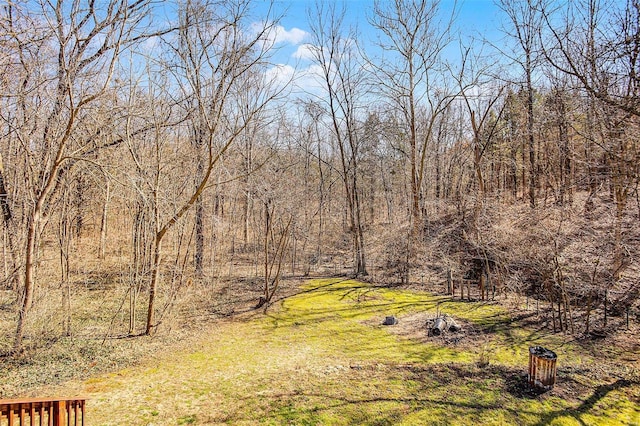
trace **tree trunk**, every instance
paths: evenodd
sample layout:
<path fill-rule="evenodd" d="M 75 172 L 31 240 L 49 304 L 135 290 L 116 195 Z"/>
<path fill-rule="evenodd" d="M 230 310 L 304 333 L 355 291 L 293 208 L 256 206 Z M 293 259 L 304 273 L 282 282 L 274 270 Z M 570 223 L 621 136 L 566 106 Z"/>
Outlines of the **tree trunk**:
<path fill-rule="evenodd" d="M 85 222 L 84 213 L 85 206 L 86 200 L 85 194 L 86 190 L 86 185 L 85 180 L 82 174 L 78 174 L 76 180 L 75 203 L 76 210 L 76 214 L 74 226 L 74 233 L 76 237 L 80 237 Z"/>
<path fill-rule="evenodd" d="M 529 203 L 531 208 L 535 208 L 536 204 L 536 188 L 537 176 L 535 156 L 534 123 L 534 101 L 532 81 L 532 74 L 531 53 L 528 49 L 526 52 L 526 63 L 525 67 L 527 90 L 527 131 L 528 141 L 529 163 Z"/>
<path fill-rule="evenodd" d="M 60 280 L 60 287 L 62 291 L 62 303 L 61 310 L 63 314 L 62 332 L 66 336 L 71 336 L 71 284 L 69 280 L 69 272 L 70 264 L 69 260 L 70 244 L 72 236 L 72 225 L 69 213 L 69 205 L 71 201 L 67 190 L 62 200 L 63 205 L 61 209 L 58 236 L 60 263 L 60 269 L 61 275 Z"/>
<path fill-rule="evenodd" d="M 571 203 L 573 199 L 571 168 L 571 153 L 569 136 L 568 131 L 568 124 L 566 116 L 566 107 L 564 99 L 564 94 L 560 94 L 557 98 L 558 108 L 557 112 L 558 116 L 558 127 L 560 147 L 560 185 L 559 198 L 560 204 Z"/>
<path fill-rule="evenodd" d="M 155 318 L 155 302 L 157 286 L 160 280 L 160 270 L 162 242 L 164 234 L 162 231 L 157 233 L 154 242 L 154 255 L 153 259 L 151 280 L 149 288 L 149 294 L 146 326 L 145 331 L 145 335 L 151 335 L 153 330 L 158 324 L 154 324 Z"/>
<path fill-rule="evenodd" d="M 201 278 L 203 275 L 204 247 L 204 214 L 203 197 L 199 195 L 195 202 L 195 239 L 194 262 L 194 266 L 196 277 Z M 200 147 L 204 144 L 199 140 L 197 145 L 198 151 L 198 155 L 196 173 L 196 189 L 197 191 L 198 184 L 202 179 L 205 166 Z"/>
<path fill-rule="evenodd" d="M 132 274 L 129 291 L 129 335 L 135 332 L 137 320 L 137 301 L 138 295 L 141 290 L 143 281 L 147 271 L 150 269 L 150 265 L 149 234 L 149 221 L 146 213 L 144 200 L 138 200 L 136 213 L 134 219 L 132 234 L 133 247 Z"/>
<path fill-rule="evenodd" d="M 32 304 L 35 282 L 34 278 L 35 266 L 37 231 L 39 227 L 41 218 L 41 210 L 42 203 L 36 203 L 33 214 L 29 223 L 27 234 L 25 256 L 25 270 L 24 289 L 21 308 L 19 314 L 13 348 L 16 352 L 21 350 L 25 323 Z"/>
<path fill-rule="evenodd" d="M 105 198 L 103 206 L 102 213 L 100 230 L 100 234 L 99 259 L 105 259 L 106 244 L 108 223 L 108 212 L 110 200 L 110 184 L 108 178 L 106 181 Z"/>
<path fill-rule="evenodd" d="M 366 267 L 366 258 L 365 254 L 362 218 L 359 197 L 357 187 L 357 177 L 354 170 L 353 177 L 353 187 L 352 189 L 354 197 L 354 219 L 353 221 L 356 250 L 355 249 L 356 257 L 356 276 L 364 276 L 368 275 Z"/>
<path fill-rule="evenodd" d="M 0 207 L 2 211 L 4 222 L 7 226 L 12 217 L 12 215 L 8 200 L 8 193 L 6 189 L 4 176 L 4 172 L 2 156 L 0 152 Z"/>
<path fill-rule="evenodd" d="M 7 276 L 11 275 L 12 288 L 15 292 L 19 287 L 19 276 L 16 258 L 15 245 L 13 239 L 13 235 L 11 227 L 12 215 L 8 199 L 8 193 L 5 184 L 4 171 L 2 157 L 0 152 L 0 206 L 2 213 L 5 234 L 5 247 L 8 247 L 9 255 L 11 261 L 10 270 L 5 266 L 5 271 Z M 6 263 L 7 259 L 6 250 L 4 258 Z"/>
<path fill-rule="evenodd" d="M 269 251 L 270 253 L 269 244 L 269 239 L 271 232 L 271 214 L 270 207 L 271 201 L 267 200 L 265 204 L 265 228 L 263 245 L 264 251 L 264 302 L 268 307 L 268 303 L 270 296 L 271 291 L 270 288 L 270 276 L 269 269 L 270 271 Z"/>
<path fill-rule="evenodd" d="M 194 262 L 194 266 L 196 277 L 200 278 L 203 276 L 204 246 L 204 209 L 202 197 L 201 195 L 196 201 L 195 206 L 195 241 Z"/>
<path fill-rule="evenodd" d="M 485 185 L 481 167 L 482 155 L 482 149 L 480 135 L 480 127 L 483 123 L 478 123 L 476 119 L 475 111 L 470 111 L 472 128 L 474 133 L 473 140 L 473 154 L 474 152 L 473 163 L 476 186 L 476 193 L 474 209 L 474 226 L 476 226 L 482 207 L 485 190 Z"/>

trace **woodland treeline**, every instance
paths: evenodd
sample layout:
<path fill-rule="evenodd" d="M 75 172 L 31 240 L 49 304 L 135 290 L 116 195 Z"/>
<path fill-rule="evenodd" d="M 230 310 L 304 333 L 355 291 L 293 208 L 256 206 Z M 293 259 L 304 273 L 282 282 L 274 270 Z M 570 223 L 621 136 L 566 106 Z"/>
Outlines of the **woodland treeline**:
<path fill-rule="evenodd" d="M 447 12 L 437 0 L 399 0 L 374 2 L 368 15 L 376 39 L 370 41 L 345 23 L 341 5 L 328 1 L 309 6 L 305 58 L 312 64 L 305 73 L 289 74 L 273 63 L 281 17 L 272 12 L 258 17 L 250 0 L 186 0 L 172 4 L 174 19 L 158 19 L 158 5 L 148 0 L 48 1 L 10 1 L 0 8 L 0 202 L 3 214 L 0 349 L 10 353 L 39 338 L 34 319 L 49 305 L 58 306 L 48 319 L 49 328 L 62 335 L 74 333 L 73 302 L 97 276 L 112 281 L 111 295 L 129 319 L 119 334 L 152 334 L 187 289 L 201 289 L 232 270 L 254 278 L 263 295 L 258 305 L 268 307 L 284 275 L 309 275 L 327 267 L 391 283 L 445 282 L 447 271 L 461 275 L 477 266 L 499 291 L 526 295 L 548 303 L 562 331 L 589 331 L 589 313 L 608 297 L 611 308 L 621 312 L 638 304 L 639 176 L 640 3 L 636 1 L 579 0 L 559 3 L 543 0 L 500 0 L 504 38 L 498 44 L 480 39 L 459 40 L 455 12 Z M 574 327 L 575 310 L 581 310 L 584 323 Z"/>

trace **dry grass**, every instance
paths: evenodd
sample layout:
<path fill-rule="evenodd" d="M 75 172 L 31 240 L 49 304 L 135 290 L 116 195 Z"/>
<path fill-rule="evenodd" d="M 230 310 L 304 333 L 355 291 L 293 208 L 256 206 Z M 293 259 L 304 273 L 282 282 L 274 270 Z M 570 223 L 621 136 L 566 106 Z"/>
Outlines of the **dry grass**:
<path fill-rule="evenodd" d="M 51 387 L 37 388 L 38 394 L 83 395 L 89 397 L 89 425 L 234 424 L 532 424 L 637 424 L 640 420 L 640 383 L 635 365 L 596 356 L 570 337 L 527 328 L 496 304 L 452 301 L 420 292 L 378 287 L 353 281 L 337 280 L 317 280 L 307 283 L 297 295 L 283 299 L 267 316 L 252 311 L 219 320 L 185 345 L 171 346 L 141 360 L 138 365 Z M 553 347 L 559 355 L 559 382 L 553 391 L 540 395 L 529 394 L 525 388 L 526 349 L 531 343 Z M 466 330 L 458 344 L 447 338 L 432 339 L 425 335 L 423 320 L 443 311 L 455 316 Z M 380 324 L 386 315 L 396 315 L 401 322 L 389 328 Z M 485 353 L 489 366 L 479 367 L 477 361 Z"/>

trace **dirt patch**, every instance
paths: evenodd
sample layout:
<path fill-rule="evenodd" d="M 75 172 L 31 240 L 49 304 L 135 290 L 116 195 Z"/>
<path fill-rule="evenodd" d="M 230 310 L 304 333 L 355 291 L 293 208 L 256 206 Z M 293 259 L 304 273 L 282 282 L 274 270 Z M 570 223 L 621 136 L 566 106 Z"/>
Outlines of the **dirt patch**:
<path fill-rule="evenodd" d="M 460 331 L 446 331 L 437 337 L 430 334 L 430 326 L 437 317 L 434 313 L 426 312 L 420 312 L 399 317 L 396 325 L 386 326 L 390 332 L 401 337 L 425 343 L 429 342 L 445 346 L 455 347 L 464 350 L 470 350 L 476 348 L 485 343 L 490 334 L 484 331 L 480 327 L 469 321 L 458 317 L 454 317 L 456 324 L 460 327 Z M 382 323 L 385 318 L 377 318 L 365 321 L 365 325 L 383 327 Z"/>

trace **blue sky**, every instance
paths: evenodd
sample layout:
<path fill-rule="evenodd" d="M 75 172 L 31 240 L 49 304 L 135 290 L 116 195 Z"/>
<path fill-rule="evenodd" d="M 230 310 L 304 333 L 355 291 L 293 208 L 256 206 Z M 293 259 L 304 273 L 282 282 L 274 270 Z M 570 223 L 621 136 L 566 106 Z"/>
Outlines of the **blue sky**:
<path fill-rule="evenodd" d="M 496 17 L 498 9 L 493 0 L 465 0 L 457 2 L 457 5 L 460 11 L 459 20 L 463 28 L 470 29 L 476 28 L 481 29 L 492 24 Z M 288 9 L 288 13 L 283 21 L 284 27 L 297 27 L 303 29 L 308 29 L 306 23 L 306 9 L 310 6 L 314 6 L 314 0 L 277 0 L 276 6 L 282 9 Z M 372 8 L 373 0 L 345 0 L 348 16 L 354 22 L 360 22 L 366 25 L 366 17 Z M 442 0 L 441 7 L 444 10 L 450 11 L 453 7 L 455 3 L 453 0 Z"/>
<path fill-rule="evenodd" d="M 449 16 L 453 7 L 457 7 L 458 13 L 454 26 L 455 39 L 453 44 L 458 45 L 457 40 L 472 37 L 485 37 L 495 42 L 501 37 L 500 28 L 500 11 L 493 0 L 441 0 L 440 6 L 443 16 Z M 304 34 L 309 32 L 307 9 L 314 7 L 316 0 L 274 0 L 276 12 L 285 14 L 281 22 L 282 28 L 280 36 L 279 51 L 275 59 L 279 63 L 294 63 L 296 58 L 291 58 L 299 45 L 309 41 L 304 39 Z M 337 5 L 346 4 L 346 23 L 357 25 L 360 34 L 365 45 L 374 46 L 375 33 L 370 27 L 366 18 L 372 14 L 373 0 L 335 0 Z M 175 13 L 176 3 L 171 2 L 157 4 L 156 9 L 156 18 L 162 21 L 175 19 Z M 266 17 L 271 0 L 255 0 L 251 18 L 258 20 Z M 323 0 L 329 2 L 334 0 Z"/>
<path fill-rule="evenodd" d="M 493 41 L 497 40 L 500 36 L 500 11 L 493 0 L 463 0 L 456 2 L 452 0 L 441 0 L 441 8 L 443 15 L 449 15 L 453 7 L 457 6 L 459 13 L 455 23 L 457 38 L 478 37 L 486 37 Z M 310 31 L 307 22 L 307 9 L 314 6 L 315 0 L 276 0 L 276 8 L 287 11 L 281 22 L 286 31 L 297 29 L 304 31 Z M 347 21 L 357 25 L 359 30 L 365 41 L 374 39 L 374 35 L 367 22 L 367 16 L 371 14 L 373 0 L 345 0 L 347 15 Z M 258 3 L 267 4 L 265 0 Z"/>
<path fill-rule="evenodd" d="M 303 81 L 302 85 L 308 89 L 313 83 L 313 64 L 300 57 L 300 53 L 305 51 L 305 43 L 309 42 L 308 34 L 309 29 L 307 8 L 314 8 L 315 0 L 276 0 L 276 10 L 285 14 L 281 22 L 282 26 L 278 32 L 277 41 L 278 52 L 272 60 L 281 66 L 278 70 L 284 80 L 295 73 Z M 458 12 L 457 18 L 454 24 L 454 38 L 446 54 L 449 61 L 455 62 L 459 57 L 459 39 L 468 45 L 471 37 L 482 39 L 485 38 L 499 45 L 499 39 L 503 36 L 501 32 L 500 11 L 494 0 L 463 0 L 456 2 L 452 0 L 441 0 L 440 8 L 444 21 L 450 16 L 453 8 L 457 6 Z M 374 49 L 376 33 L 368 24 L 367 18 L 372 12 L 373 0 L 345 0 L 347 14 L 345 23 L 357 25 L 363 45 L 370 48 L 369 54 L 375 55 Z M 269 2 L 264 0 L 258 0 L 256 5 L 266 8 Z M 262 12 L 259 7 L 252 11 L 254 16 L 259 17 Z"/>
<path fill-rule="evenodd" d="M 268 73 L 271 78 L 275 78 L 283 82 L 288 81 L 295 75 L 299 86 L 312 91 L 317 84 L 318 68 L 312 62 L 304 58 L 304 53 L 308 51 L 305 44 L 310 42 L 309 33 L 310 29 L 307 9 L 315 7 L 316 0 L 275 0 L 275 14 L 284 14 L 276 35 L 276 52 L 271 59 L 274 66 Z M 458 14 L 454 24 L 453 39 L 446 53 L 448 60 L 455 63 L 460 56 L 459 49 L 459 39 L 468 46 L 470 38 L 486 38 L 495 43 L 502 37 L 500 20 L 502 15 L 494 0 L 441 0 L 440 6 L 444 21 L 449 18 L 453 8 L 457 6 Z M 373 0 L 345 0 L 335 2 L 339 5 L 346 4 L 346 24 L 357 25 L 362 43 L 369 51 L 369 55 L 376 56 L 375 47 L 376 32 L 369 25 L 367 19 L 372 14 Z M 251 19 L 258 24 L 266 18 L 271 1 L 267 0 L 254 0 L 254 7 L 251 11 Z M 161 4 L 156 12 L 156 18 L 161 20 L 175 20 L 175 2 Z M 335 0 L 324 0 L 330 2 Z"/>
<path fill-rule="evenodd" d="M 495 42 L 502 36 L 500 29 L 500 11 L 493 0 L 461 0 L 456 3 L 452 0 L 442 0 L 441 7 L 443 15 L 449 16 L 454 5 L 458 8 L 458 14 L 454 26 L 454 38 L 451 49 L 458 49 L 458 40 L 466 40 L 471 37 L 478 38 L 485 38 Z M 303 36 L 309 31 L 307 8 L 314 8 L 315 0 L 276 0 L 275 6 L 278 11 L 286 14 L 281 22 L 283 28 L 280 35 L 279 51 L 274 61 L 281 64 L 294 64 L 298 58 L 294 57 L 298 47 L 309 40 Z M 345 0 L 346 6 L 346 22 L 357 26 L 365 45 L 373 46 L 375 34 L 367 22 L 367 18 L 371 13 L 373 0 Z M 256 4 L 266 8 L 269 2 L 264 0 L 258 0 Z M 259 16 L 261 10 L 257 9 L 253 13 Z"/>

